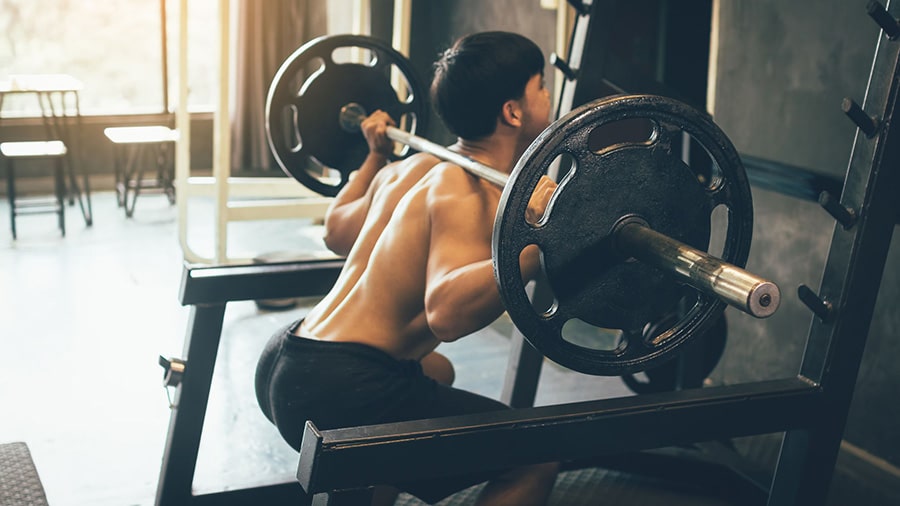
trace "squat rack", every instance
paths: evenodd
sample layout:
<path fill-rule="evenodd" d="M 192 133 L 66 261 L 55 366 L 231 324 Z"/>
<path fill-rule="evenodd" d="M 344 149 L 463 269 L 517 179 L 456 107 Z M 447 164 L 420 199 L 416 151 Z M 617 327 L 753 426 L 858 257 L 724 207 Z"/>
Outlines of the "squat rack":
<path fill-rule="evenodd" d="M 843 109 L 858 126 L 841 196 L 822 191 L 819 201 L 837 221 L 818 294 L 802 285 L 798 295 L 814 313 L 799 374 L 794 378 L 556 406 L 519 409 L 507 412 L 322 431 L 307 422 L 298 467 L 298 479 L 317 504 L 346 505 L 369 493 L 368 485 L 498 469 L 509 466 L 593 456 L 755 434 L 786 432 L 771 485 L 765 487 L 769 505 L 824 504 L 833 472 L 898 211 L 894 197 L 900 185 L 900 133 L 892 127 L 900 85 L 900 47 L 895 39 L 900 33 L 896 19 L 874 1 L 867 10 L 887 34 L 879 37 L 863 106 L 844 100 Z M 442 454 L 440 461 L 423 463 L 417 456 Z"/>
<path fill-rule="evenodd" d="M 322 431 L 307 422 L 295 482 L 194 497 L 191 486 L 208 395 L 227 301 L 324 294 L 342 265 L 338 260 L 246 266 L 202 267 L 185 266 L 181 290 L 181 304 L 192 306 L 185 352 L 189 363 L 176 393 L 157 494 L 157 505 L 242 504 L 266 500 L 273 504 L 297 504 L 301 487 L 320 505 L 349 504 L 370 497 L 372 484 L 461 474 L 544 461 L 569 460 L 718 439 L 779 432 L 786 432 L 771 484 L 760 483 L 769 505 L 825 504 L 851 400 L 898 211 L 894 197 L 900 185 L 900 134 L 892 125 L 900 89 L 900 51 L 897 19 L 872 1 L 868 12 L 882 27 L 865 96 L 861 107 L 845 100 L 844 109 L 858 126 L 841 195 L 823 192 L 819 200 L 836 221 L 819 291 L 802 286 L 799 295 L 813 313 L 803 360 L 797 376 L 792 378 L 543 407 L 528 407 L 503 412 Z M 580 11 L 576 23 L 589 23 L 591 11 Z M 439 451 L 443 459 L 422 459 Z"/>

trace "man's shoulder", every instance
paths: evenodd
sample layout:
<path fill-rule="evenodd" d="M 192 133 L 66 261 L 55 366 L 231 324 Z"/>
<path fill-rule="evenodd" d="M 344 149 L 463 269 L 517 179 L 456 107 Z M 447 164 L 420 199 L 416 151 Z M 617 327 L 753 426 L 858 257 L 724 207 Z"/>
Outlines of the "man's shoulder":
<path fill-rule="evenodd" d="M 381 171 L 386 177 L 395 178 L 421 180 L 430 184 L 446 184 L 454 181 L 461 182 L 465 176 L 466 171 L 457 165 L 441 159 L 433 154 L 419 152 L 401 160 L 395 162 Z"/>
<path fill-rule="evenodd" d="M 471 178 L 468 172 L 460 166 L 448 161 L 441 161 L 432 167 L 429 171 L 427 179 L 429 184 L 443 193 L 471 193 L 472 189 L 472 183 Z"/>
<path fill-rule="evenodd" d="M 402 165 L 412 165 L 416 166 L 423 165 L 428 165 L 432 166 L 442 162 L 440 158 L 432 154 L 424 152 L 416 152 L 397 162 Z"/>
<path fill-rule="evenodd" d="M 430 171 L 430 169 L 442 161 L 433 155 L 426 153 L 416 153 L 404 158 L 393 162 L 388 166 L 381 170 L 380 173 L 388 173 L 396 177 L 404 177 L 418 173 L 418 177 Z"/>
<path fill-rule="evenodd" d="M 457 164 L 446 161 L 442 161 L 431 169 L 427 176 L 423 179 L 423 183 L 428 186 L 428 192 L 434 202 L 453 202 L 452 206 L 461 205 L 478 205 L 472 199 L 478 202 L 486 202 L 493 191 L 489 189 L 491 185 Z"/>

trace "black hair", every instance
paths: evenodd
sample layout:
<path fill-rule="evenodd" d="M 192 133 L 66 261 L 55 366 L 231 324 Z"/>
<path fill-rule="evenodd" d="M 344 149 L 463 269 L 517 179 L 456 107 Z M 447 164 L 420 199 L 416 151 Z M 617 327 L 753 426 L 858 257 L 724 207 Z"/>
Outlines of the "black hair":
<path fill-rule="evenodd" d="M 442 53 L 434 65 L 434 75 L 430 90 L 430 98 L 435 111 L 453 134 L 461 138 L 474 140 L 486 137 L 495 131 L 497 117 L 506 101 L 523 97 L 527 82 L 535 75 L 544 72 L 544 55 L 537 45 L 527 38 L 514 33 L 493 31 L 477 33 L 460 38 L 454 45 Z"/>

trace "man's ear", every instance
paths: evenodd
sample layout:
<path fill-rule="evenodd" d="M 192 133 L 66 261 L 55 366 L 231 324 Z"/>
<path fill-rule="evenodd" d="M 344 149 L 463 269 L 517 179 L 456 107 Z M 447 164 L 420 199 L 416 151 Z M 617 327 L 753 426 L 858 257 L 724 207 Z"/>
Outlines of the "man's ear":
<path fill-rule="evenodd" d="M 501 109 L 501 120 L 508 125 L 517 127 L 522 125 L 523 112 L 517 100 L 508 100 L 503 105 Z"/>

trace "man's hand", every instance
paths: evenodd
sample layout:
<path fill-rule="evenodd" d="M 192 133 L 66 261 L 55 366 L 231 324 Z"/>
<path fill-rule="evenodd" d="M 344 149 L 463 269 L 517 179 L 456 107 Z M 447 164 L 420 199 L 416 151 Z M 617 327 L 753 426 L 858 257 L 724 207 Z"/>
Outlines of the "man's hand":
<path fill-rule="evenodd" d="M 537 226 L 544 215 L 549 204 L 550 199 L 558 186 L 559 185 L 546 175 L 541 177 L 536 187 L 529 200 L 528 206 L 525 213 L 526 222 L 533 226 Z M 528 245 L 520 255 L 520 267 L 522 271 L 523 281 L 527 281 L 535 278 L 539 272 L 540 268 L 540 251 L 537 245 Z"/>
<path fill-rule="evenodd" d="M 544 215 L 550 200 L 558 185 L 549 176 L 543 175 L 539 181 L 529 200 L 525 215 L 526 222 L 532 225 L 537 225 Z"/>
<path fill-rule="evenodd" d="M 360 232 L 368 214 L 373 197 L 380 183 L 378 177 L 382 169 L 389 165 L 394 143 L 386 134 L 388 125 L 393 126 L 394 122 L 386 112 L 377 110 L 362 121 L 360 127 L 369 147 L 369 153 L 358 170 L 353 173 L 348 182 L 340 191 L 330 205 L 325 216 L 325 245 L 337 254 L 344 256 L 348 255 Z"/>
<path fill-rule="evenodd" d="M 385 112 L 381 110 L 376 110 L 360 123 L 360 128 L 368 144 L 370 152 L 379 154 L 387 158 L 391 157 L 394 147 L 394 143 L 386 134 L 388 126 L 395 126 L 394 120 Z"/>

